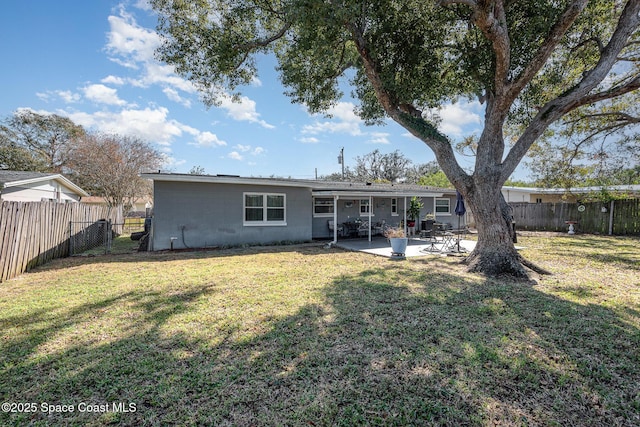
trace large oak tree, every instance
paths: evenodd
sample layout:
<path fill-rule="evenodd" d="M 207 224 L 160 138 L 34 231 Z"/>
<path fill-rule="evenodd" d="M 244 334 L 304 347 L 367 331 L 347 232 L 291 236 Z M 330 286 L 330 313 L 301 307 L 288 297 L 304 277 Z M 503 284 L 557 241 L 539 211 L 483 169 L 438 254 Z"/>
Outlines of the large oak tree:
<path fill-rule="evenodd" d="M 350 82 L 354 97 L 360 101 L 357 113 L 370 124 L 391 118 L 432 149 L 444 173 L 465 198 L 476 219 L 478 234 L 477 248 L 467 258 L 471 270 L 491 274 L 527 275 L 522 260 L 512 244 L 509 209 L 501 195 L 501 188 L 535 141 L 554 123 L 572 111 L 630 93 L 640 86 L 637 62 L 640 0 L 439 0 L 151 0 L 160 17 L 158 29 L 165 39 L 158 55 L 198 86 L 208 104 L 215 104 L 222 88 L 237 91 L 257 75 L 257 59 L 260 54 L 276 54 L 281 79 L 293 101 L 305 104 L 312 112 L 325 111 L 342 97 L 340 82 Z M 483 130 L 476 143 L 474 171 L 465 171 L 456 160 L 452 141 L 440 132 L 423 111 L 462 98 L 478 98 L 486 107 Z M 519 133 L 506 142 L 505 128 L 519 128 Z"/>

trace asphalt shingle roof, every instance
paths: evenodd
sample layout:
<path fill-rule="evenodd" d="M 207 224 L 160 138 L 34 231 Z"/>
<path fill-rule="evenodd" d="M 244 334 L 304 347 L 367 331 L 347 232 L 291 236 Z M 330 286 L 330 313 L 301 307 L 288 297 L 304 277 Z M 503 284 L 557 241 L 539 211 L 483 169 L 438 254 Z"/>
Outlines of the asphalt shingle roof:
<path fill-rule="evenodd" d="M 0 170 L 0 187 L 7 183 L 26 180 L 48 177 L 56 174 L 47 173 L 24 171 L 20 171 Z"/>

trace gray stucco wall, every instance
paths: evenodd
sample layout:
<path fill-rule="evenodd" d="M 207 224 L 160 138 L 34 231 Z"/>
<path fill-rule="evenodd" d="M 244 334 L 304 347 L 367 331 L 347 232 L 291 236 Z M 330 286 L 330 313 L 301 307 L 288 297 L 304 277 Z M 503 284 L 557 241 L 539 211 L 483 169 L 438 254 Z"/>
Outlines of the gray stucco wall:
<path fill-rule="evenodd" d="M 171 248 L 171 238 L 175 236 L 174 249 L 188 248 L 197 248 L 246 244 L 264 244 L 287 241 L 309 241 L 312 237 L 312 203 L 311 190 L 307 188 L 206 183 L 154 181 L 154 209 L 152 250 L 163 250 Z M 245 192 L 286 194 L 286 225 L 249 226 L 243 225 L 244 212 L 243 208 Z"/>

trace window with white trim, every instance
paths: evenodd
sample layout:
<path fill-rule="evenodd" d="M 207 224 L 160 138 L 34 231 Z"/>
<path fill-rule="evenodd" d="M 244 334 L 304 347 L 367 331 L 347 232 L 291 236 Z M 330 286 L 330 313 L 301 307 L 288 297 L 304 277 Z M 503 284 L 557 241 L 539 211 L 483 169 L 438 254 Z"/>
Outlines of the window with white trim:
<path fill-rule="evenodd" d="M 370 208 L 369 199 L 361 199 L 360 202 L 360 214 L 367 215 L 369 214 L 370 210 Z M 372 214 L 374 213 L 372 212 L 371 212 Z"/>
<path fill-rule="evenodd" d="M 245 226 L 274 225 L 286 225 L 286 199 L 285 194 L 249 193 L 244 193 L 244 218 L 243 222 Z"/>
<path fill-rule="evenodd" d="M 451 214 L 450 205 L 450 199 L 448 198 L 436 198 L 435 203 L 435 213 L 438 214 Z"/>
<path fill-rule="evenodd" d="M 316 197 L 314 200 L 314 216 L 333 216 L 334 212 L 334 206 L 335 202 L 333 198 Z"/>
<path fill-rule="evenodd" d="M 391 201 L 391 215 L 394 216 L 398 216 L 398 199 L 396 198 L 392 198 Z"/>

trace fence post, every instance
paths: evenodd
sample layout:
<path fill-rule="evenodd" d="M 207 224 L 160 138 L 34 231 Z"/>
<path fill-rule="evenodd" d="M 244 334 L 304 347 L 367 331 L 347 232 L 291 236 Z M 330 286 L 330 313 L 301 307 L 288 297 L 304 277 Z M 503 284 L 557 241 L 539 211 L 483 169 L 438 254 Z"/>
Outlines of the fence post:
<path fill-rule="evenodd" d="M 72 229 L 73 223 L 71 220 L 69 223 L 69 252 L 68 256 L 72 256 L 73 254 L 73 246 Z"/>
<path fill-rule="evenodd" d="M 113 220 L 109 219 L 106 222 L 106 227 L 105 227 L 107 234 L 107 242 L 106 253 L 111 253 L 112 239 L 112 221 Z"/>
<path fill-rule="evenodd" d="M 614 216 L 614 204 L 615 206 L 614 200 L 611 200 L 610 202 L 609 217 L 609 228 L 608 233 L 609 235 L 613 235 L 613 231 L 614 225 L 613 226 Z"/>

